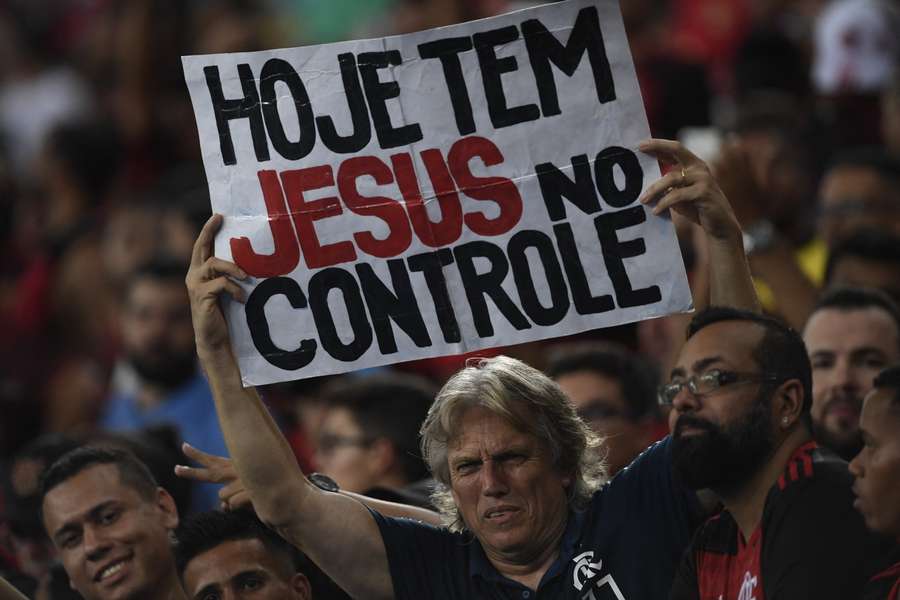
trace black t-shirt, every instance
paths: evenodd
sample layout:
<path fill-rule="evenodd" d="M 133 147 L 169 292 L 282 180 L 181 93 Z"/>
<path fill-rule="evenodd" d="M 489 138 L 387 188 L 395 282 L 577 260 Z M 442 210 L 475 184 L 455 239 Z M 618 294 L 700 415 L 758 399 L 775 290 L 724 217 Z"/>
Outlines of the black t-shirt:
<path fill-rule="evenodd" d="M 679 568 L 671 595 L 672 600 L 793 600 L 805 598 L 844 600 L 858 598 L 875 561 L 884 551 L 884 540 L 868 532 L 861 516 L 853 507 L 852 480 L 845 462 L 809 441 L 795 450 L 785 470 L 767 496 L 760 525 L 746 541 L 731 515 L 724 511 L 708 520 L 698 531 Z"/>
<path fill-rule="evenodd" d="M 690 539 L 691 532 L 699 517 L 700 511 L 694 493 L 676 484 L 672 477 L 670 440 L 666 439 L 650 447 L 628 467 L 595 493 L 586 511 L 570 513 L 558 557 L 545 574 L 536 593 L 522 585 L 500 575 L 487 559 L 480 545 L 471 535 L 457 534 L 407 519 L 394 519 L 375 514 L 386 547 L 396 598 L 400 600 L 420 600 L 424 598 L 472 600 L 542 599 L 551 600 L 658 600 L 666 597 L 679 560 Z"/>

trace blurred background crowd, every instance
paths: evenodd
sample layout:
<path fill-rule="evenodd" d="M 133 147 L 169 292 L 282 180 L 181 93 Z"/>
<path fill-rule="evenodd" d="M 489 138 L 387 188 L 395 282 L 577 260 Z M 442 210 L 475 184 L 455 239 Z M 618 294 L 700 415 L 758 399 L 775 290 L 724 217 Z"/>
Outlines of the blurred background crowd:
<path fill-rule="evenodd" d="M 196 363 L 184 276 L 193 240 L 211 211 L 194 119 L 181 68 L 181 55 L 254 50 L 402 33 L 496 15 L 530 4 L 501 0 L 0 0 L 0 333 L 0 573 L 42 586 L 44 597 L 67 597 L 33 500 L 40 471 L 65 451 L 90 441 L 130 448 L 149 465 L 186 513 L 216 506 L 216 489 L 175 480 L 171 466 L 182 461 L 181 440 L 213 454 L 225 453 L 209 391 Z M 765 308 L 802 331 L 825 289 L 847 285 L 877 288 L 900 300 L 900 4 L 886 0 L 622 0 L 621 7 L 653 136 L 680 139 L 711 164 L 743 227 L 751 265 Z M 426 476 L 416 445 L 417 430 L 435 390 L 465 359 L 450 357 L 335 377 L 272 386 L 262 391 L 306 471 L 320 470 L 348 489 L 427 505 L 427 487 L 411 485 Z M 683 341 L 686 317 L 676 316 L 503 350 L 545 370 L 560 382 L 589 421 L 612 439 L 608 459 L 613 473 L 668 428 L 655 402 L 655 387 Z M 706 297 L 706 250 L 689 224 L 676 223 L 697 307 Z"/>

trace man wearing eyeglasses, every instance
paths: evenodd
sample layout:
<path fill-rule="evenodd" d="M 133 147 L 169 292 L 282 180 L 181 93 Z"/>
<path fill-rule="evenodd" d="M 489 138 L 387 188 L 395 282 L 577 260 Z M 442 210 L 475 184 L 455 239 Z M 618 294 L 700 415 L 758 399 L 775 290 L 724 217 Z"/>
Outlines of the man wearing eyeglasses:
<path fill-rule="evenodd" d="M 316 463 L 319 472 L 333 479 L 342 490 L 381 499 L 423 506 L 428 506 L 427 493 L 413 493 L 409 486 L 427 477 L 428 471 L 418 449 L 418 431 L 437 390 L 429 381 L 411 374 L 386 371 L 375 374 L 337 380 L 323 389 L 323 399 L 328 407 L 317 440 Z"/>
<path fill-rule="evenodd" d="M 656 369 L 639 356 L 620 346 L 602 343 L 569 343 L 553 349 L 546 371 L 547 375 L 556 381 L 573 404 L 580 417 L 596 432 L 605 438 L 607 471 L 611 477 L 625 467 L 648 446 L 665 435 L 666 425 L 660 414 L 656 394 L 659 375 Z"/>
<path fill-rule="evenodd" d="M 818 226 L 819 235 L 829 248 L 859 230 L 870 228 L 900 234 L 900 161 L 889 155 L 883 150 L 869 149 L 848 152 L 837 157 L 823 176 L 819 194 L 820 214 Z"/>
<path fill-rule="evenodd" d="M 878 540 L 869 534 L 853 506 L 852 482 L 845 462 L 813 442 L 811 431 L 811 370 L 804 343 L 797 333 L 774 319 L 734 309 L 712 308 L 697 315 L 690 324 L 687 341 L 670 376 L 670 382 L 660 387 L 660 401 L 673 406 L 673 464 L 676 476 L 693 489 L 712 489 L 719 497 L 725 509 L 702 526 L 685 556 L 673 586 L 672 599 L 720 598 L 737 600 L 786 598 L 857 598 L 880 550 Z"/>

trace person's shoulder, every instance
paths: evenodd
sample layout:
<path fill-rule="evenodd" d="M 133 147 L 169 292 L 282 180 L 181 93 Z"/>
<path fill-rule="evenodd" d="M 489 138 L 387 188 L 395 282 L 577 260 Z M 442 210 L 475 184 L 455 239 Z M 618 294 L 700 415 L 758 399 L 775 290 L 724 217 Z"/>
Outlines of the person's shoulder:
<path fill-rule="evenodd" d="M 821 488 L 830 488 L 834 490 L 843 490 L 849 494 L 852 481 L 847 462 L 829 450 L 820 446 L 814 442 L 807 442 L 796 449 L 788 461 L 783 471 L 780 475 L 773 490 L 775 494 L 788 496 L 797 493 L 808 487 Z"/>
<path fill-rule="evenodd" d="M 889 555 L 889 557 L 868 580 L 864 588 L 862 600 L 900 600 L 900 544 L 897 544 Z"/>
<path fill-rule="evenodd" d="M 652 473 L 662 473 L 669 474 L 671 467 L 671 437 L 667 436 L 661 440 L 654 442 L 641 452 L 630 464 L 623 468 L 605 484 L 600 488 L 600 492 L 608 487 L 625 484 L 634 480 Z"/>

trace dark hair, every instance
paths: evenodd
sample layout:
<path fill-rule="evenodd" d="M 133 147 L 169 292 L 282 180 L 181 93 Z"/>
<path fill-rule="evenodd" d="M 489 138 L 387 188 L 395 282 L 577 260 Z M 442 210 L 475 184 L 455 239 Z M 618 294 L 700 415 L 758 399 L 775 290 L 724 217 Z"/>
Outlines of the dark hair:
<path fill-rule="evenodd" d="M 841 240 L 830 250 L 825 273 L 825 281 L 827 285 L 831 281 L 837 264 L 843 259 L 849 257 L 857 257 L 867 261 L 893 265 L 900 268 L 900 235 L 876 229 L 866 229 L 860 230 Z"/>
<path fill-rule="evenodd" d="M 146 280 L 177 284 L 183 286 L 185 277 L 188 269 L 188 264 L 182 260 L 166 255 L 156 255 L 140 264 L 128 275 L 127 280 L 121 290 L 121 299 L 127 307 L 130 300 L 130 295 L 137 283 Z"/>
<path fill-rule="evenodd" d="M 186 459 L 181 451 L 181 437 L 176 427 L 167 423 L 149 426 L 136 431 L 122 432 L 99 431 L 89 437 L 87 441 L 90 446 L 124 450 L 133 454 L 146 466 L 158 484 L 172 496 L 179 514 L 184 515 L 191 509 L 192 485 L 190 481 L 174 474 L 174 465 L 183 463 Z"/>
<path fill-rule="evenodd" d="M 656 394 L 656 389 L 659 383 L 659 372 L 654 366 L 639 356 L 618 345 L 605 343 L 579 343 L 557 346 L 551 353 L 546 371 L 547 375 L 556 380 L 565 375 L 585 371 L 608 377 L 619 382 L 625 402 L 628 417 L 633 420 L 637 420 L 647 415 L 656 414 L 658 405 Z"/>
<path fill-rule="evenodd" d="M 119 135 L 112 120 L 87 119 L 60 123 L 48 133 L 47 146 L 55 158 L 63 164 L 80 187 L 88 200 L 101 200 L 110 189 L 119 170 L 118 168 L 123 154 Z"/>
<path fill-rule="evenodd" d="M 803 392 L 802 421 L 811 428 L 810 410 L 812 402 L 812 378 L 811 365 L 806 347 L 800 334 L 783 322 L 771 317 L 744 310 L 727 307 L 711 307 L 696 314 L 688 326 L 687 335 L 688 339 L 704 328 L 715 323 L 726 321 L 741 321 L 755 324 L 763 328 L 765 332 L 762 339 L 752 353 L 753 358 L 763 373 L 774 376 L 780 383 L 794 378 L 800 381 Z"/>
<path fill-rule="evenodd" d="M 842 167 L 858 167 L 865 168 L 875 171 L 880 176 L 900 186 L 900 160 L 894 157 L 883 148 L 879 147 L 861 147 L 842 152 L 835 156 L 828 165 L 828 169 L 831 170 Z"/>
<path fill-rule="evenodd" d="M 840 287 L 826 292 L 821 296 L 813 311 L 813 315 L 820 310 L 831 309 L 843 311 L 865 310 L 871 308 L 878 308 L 889 314 L 897 329 L 899 339 L 900 337 L 900 309 L 894 301 L 885 293 L 880 290 L 848 287 Z"/>
<path fill-rule="evenodd" d="M 130 452 L 118 449 L 84 446 L 68 452 L 53 463 L 41 476 L 39 488 L 39 498 L 41 506 L 47 494 L 54 488 L 90 467 L 101 465 L 112 465 L 116 466 L 122 483 L 138 492 L 143 499 L 152 500 L 155 496 L 158 484 L 145 464 Z"/>
<path fill-rule="evenodd" d="M 893 390 L 894 394 L 891 397 L 891 408 L 896 412 L 900 412 L 900 364 L 896 364 L 883 369 L 875 378 L 873 384 L 874 389 L 882 390 L 887 389 Z"/>
<path fill-rule="evenodd" d="M 197 556 L 229 541 L 257 539 L 262 542 L 268 551 L 277 556 L 294 572 L 301 570 L 304 557 L 300 551 L 262 523 L 250 509 L 243 509 L 232 511 L 208 511 L 189 516 L 181 521 L 175 532 L 176 541 L 173 547 L 176 567 L 181 577 L 188 563 Z"/>
<path fill-rule="evenodd" d="M 288 542 L 260 521 L 252 509 L 245 508 L 233 511 L 211 511 L 195 514 L 181 521 L 175 532 L 175 542 L 173 546 L 173 554 L 179 577 L 183 578 L 186 567 L 194 558 L 229 541 L 258 540 L 287 567 L 291 569 L 291 574 L 299 572 L 305 575 L 309 581 L 315 598 L 325 600 L 345 600 L 350 598 L 297 548 Z"/>
<path fill-rule="evenodd" d="M 900 236 L 889 232 L 875 229 L 865 229 L 856 232 L 838 243 L 830 252 L 826 270 L 826 281 L 830 280 L 836 262 L 845 256 L 855 256 L 879 262 L 892 262 L 900 265 Z"/>
<path fill-rule="evenodd" d="M 394 446 L 406 479 L 411 483 L 427 476 L 427 468 L 421 457 L 418 441 L 420 428 L 434 399 L 437 389 L 429 380 L 411 374 L 396 372 L 386 372 L 366 376 L 341 378 L 326 386 L 322 394 L 328 406 L 345 408 L 350 411 L 368 438 L 387 438 Z"/>

